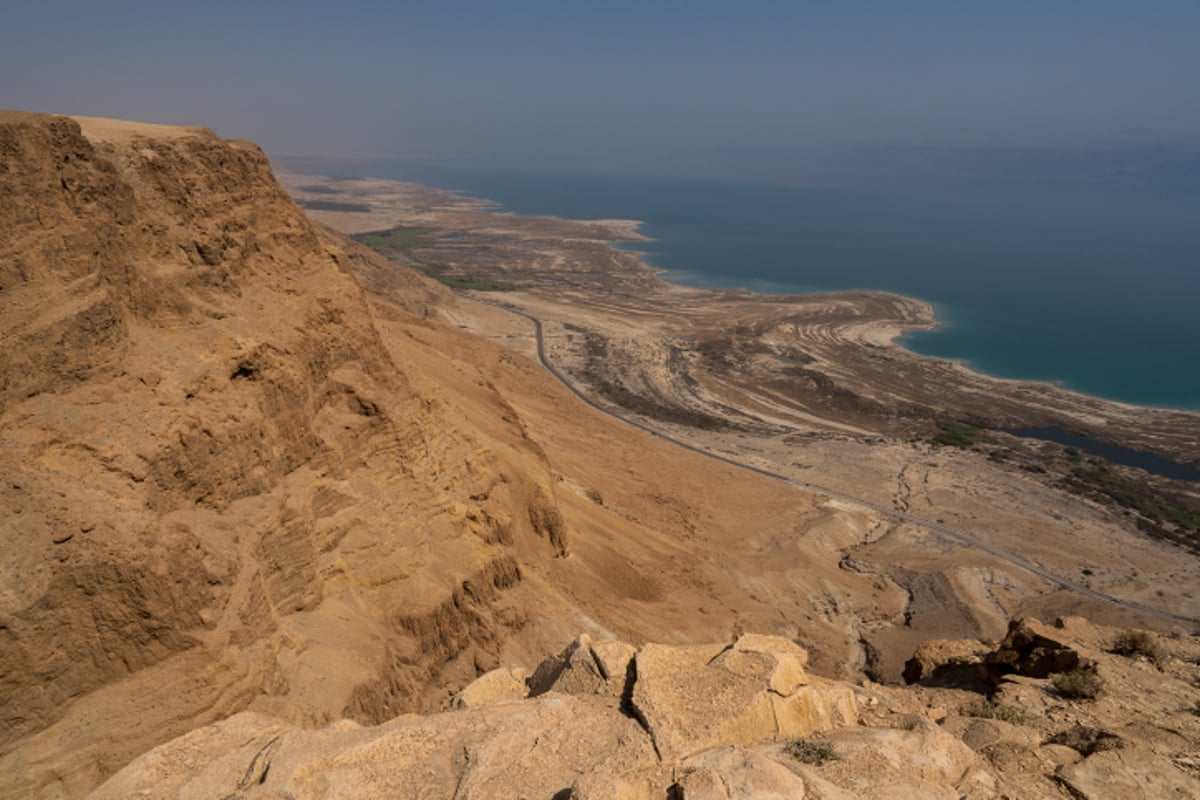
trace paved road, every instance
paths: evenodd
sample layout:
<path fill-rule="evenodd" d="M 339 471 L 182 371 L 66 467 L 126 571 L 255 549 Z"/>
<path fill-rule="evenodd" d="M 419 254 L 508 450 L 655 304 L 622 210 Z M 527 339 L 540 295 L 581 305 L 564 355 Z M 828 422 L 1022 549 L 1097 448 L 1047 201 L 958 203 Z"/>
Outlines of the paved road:
<path fill-rule="evenodd" d="M 535 327 L 537 356 L 542 366 L 569 390 L 586 404 L 621 421 L 677 446 L 741 469 L 748 470 L 815 493 L 822 494 L 848 504 L 867 509 L 892 520 L 911 524 L 936 533 L 965 545 L 977 548 L 1036 575 L 1054 585 L 1081 595 L 1150 616 L 1178 622 L 1193 623 L 1193 618 L 1114 597 L 1052 573 L 1022 557 L 1000 549 L 971 535 L 925 519 L 815 484 L 790 478 L 784 475 L 738 461 L 698 447 L 661 432 L 643 423 L 597 403 L 587 396 L 562 372 L 547 359 L 543 339 L 543 328 L 541 320 L 510 304 L 474 297 L 479 301 L 528 319 Z"/>

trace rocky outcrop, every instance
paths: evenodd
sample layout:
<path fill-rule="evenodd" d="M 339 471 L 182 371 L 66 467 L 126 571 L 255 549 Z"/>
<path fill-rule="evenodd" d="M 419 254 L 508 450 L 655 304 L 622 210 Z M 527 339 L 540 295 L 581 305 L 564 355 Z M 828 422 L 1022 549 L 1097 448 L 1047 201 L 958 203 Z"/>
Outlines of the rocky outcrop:
<path fill-rule="evenodd" d="M 985 661 L 988 671 L 994 676 L 1013 674 L 1036 678 L 1046 678 L 1053 674 L 1067 672 L 1085 664 L 1076 650 L 1065 643 L 1060 627 L 1056 629 L 1031 619 L 1016 619 L 1011 622 L 1006 637 L 998 649 L 986 656 Z"/>
<path fill-rule="evenodd" d="M 369 729 L 344 719 L 319 730 L 303 730 L 266 716 L 244 713 L 164 744 L 135 761 L 97 790 L 95 798 L 220 796 L 305 798 L 374 796 L 553 797 L 581 800 L 733 800 L 746 797 L 839 800 L 882 797 L 921 798 L 1184 798 L 1197 793 L 1194 751 L 1200 743 L 1200 720 L 1174 700 L 1194 679 L 1200 643 L 1181 641 L 1161 673 L 1147 673 L 1139 662 L 1097 649 L 1112 633 L 1075 619 L 1057 629 L 1059 645 L 1079 650 L 1122 687 L 1128 704 L 1058 700 L 1045 679 L 1020 678 L 1024 686 L 1044 691 L 1046 707 L 1019 709 L 1029 717 L 1000 719 L 981 710 L 977 692 L 942 686 L 900 688 L 822 680 L 802 671 L 807 653 L 786 638 L 747 634 L 727 645 L 641 645 L 580 636 L 555 655 L 545 658 L 523 683 L 520 669 L 497 668 L 465 687 L 440 715 L 403 716 Z M 808 714 L 786 717 L 775 701 L 801 699 Z M 1119 736 L 1086 724 L 1063 727 L 1068 719 L 1094 723 L 1101 718 L 1126 732 Z M 626 681 L 609 682 L 625 666 Z"/>
<path fill-rule="evenodd" d="M 983 643 L 975 640 L 930 640 L 919 645 L 915 653 L 905 664 L 902 676 L 907 684 L 919 683 L 970 688 L 981 686 L 987 674 L 983 659 L 993 650 Z"/>
<path fill-rule="evenodd" d="M 1176 768 L 1170 761 L 1142 748 L 1131 747 L 1126 749 L 1112 750 L 1095 754 L 1078 763 L 1065 766 L 1060 770 L 1059 779 L 1074 797 L 1089 800 L 1117 797 L 1133 800 L 1148 800 L 1152 798 L 1192 798 L 1200 796 L 1200 781 Z"/>
<path fill-rule="evenodd" d="M 778 637 L 746 635 L 729 646 L 677 647 L 651 644 L 638 648 L 626 643 L 580 636 L 560 653 L 544 660 L 528 679 L 529 700 L 510 669 L 496 669 L 467 686 L 450 702 L 454 710 L 430 717 L 404 716 L 370 730 L 342 722 L 320 731 L 289 730 L 270 718 L 243 714 L 160 747 L 136 761 L 98 790 L 94 797 L 211 795 L 327 797 L 374 795 L 491 797 L 540 796 L 662 798 L 669 790 L 686 797 L 706 796 L 707 787 L 734 787 L 732 797 L 742 796 L 735 787 L 768 782 L 803 787 L 806 781 L 769 753 L 746 749 L 760 744 L 781 742 L 794 735 L 855 725 L 855 693 L 843 683 L 815 682 L 802 672 L 808 655 L 794 643 Z M 776 707 L 774 699 L 791 700 L 804 709 L 804 721 L 786 704 Z M 608 677 L 628 674 L 630 683 L 608 681 Z M 210 765 L 193 771 L 187 763 Z"/>

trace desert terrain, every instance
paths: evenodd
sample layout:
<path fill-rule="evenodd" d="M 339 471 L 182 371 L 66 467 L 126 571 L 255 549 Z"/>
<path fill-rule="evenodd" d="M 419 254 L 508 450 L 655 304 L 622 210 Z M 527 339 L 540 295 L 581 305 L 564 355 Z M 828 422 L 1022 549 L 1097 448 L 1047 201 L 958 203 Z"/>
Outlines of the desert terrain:
<path fill-rule="evenodd" d="M 402 182 L 375 180 L 342 181 L 285 174 L 284 181 L 301 202 L 319 196 L 328 208 L 308 213 L 392 257 L 464 288 L 450 318 L 462 327 L 541 360 L 566 383 L 599 408 L 685 447 L 771 474 L 780 484 L 828 498 L 829 504 L 868 521 L 860 533 L 827 542 L 846 556 L 840 568 L 879 572 L 911 596 L 904 628 L 861 626 L 860 639 L 884 676 L 896 677 L 900 651 L 932 630 L 963 624 L 995 638 L 1012 614 L 1078 612 L 1096 619 L 1123 619 L 1134 610 L 1149 624 L 1187 626 L 1199 611 L 1194 534 L 1200 500 L 1196 485 L 1090 459 L 1053 443 L 1015 437 L 1004 430 L 1051 426 L 1195 465 L 1200 457 L 1200 414 L 1123 405 L 1041 384 L 989 378 L 955 363 L 916 355 L 895 343 L 902 331 L 936 324 L 924 302 L 877 292 L 768 297 L 743 291 L 711 291 L 666 284 L 634 254 L 608 245 L 639 238 L 636 221 L 567 221 L 502 213 L 478 200 Z M 1159 506 L 1114 500 L 1116 484 L 1155 499 L 1184 522 L 1160 524 Z"/>
<path fill-rule="evenodd" d="M 1164 793 L 1195 784 L 1198 572 L 1185 513 L 1196 487 L 1110 468 L 1142 489 L 1136 513 L 1091 491 L 1062 449 L 1006 438 L 989 425 L 1068 424 L 1109 440 L 1193 462 L 1197 415 L 1122 407 L 1044 387 L 999 382 L 911 355 L 891 342 L 896 331 L 932 321 L 923 304 L 883 294 L 774 299 L 671 287 L 610 241 L 637 236 L 634 223 L 515 217 L 445 192 L 404 184 L 285 176 L 297 207 L 257 146 L 197 129 L 3 111 L 0 121 L 0 792 L 10 797 L 361 796 L 389 792 L 468 797 L 512 796 L 479 765 L 510 765 L 545 738 L 523 791 L 557 797 L 621 796 L 584 780 L 629 782 L 630 797 L 715 796 L 683 781 L 703 767 L 722 782 L 767 773 L 785 743 L 814 734 L 844 737 L 845 763 L 796 774 L 812 797 L 871 796 L 871 741 L 891 741 L 896 780 L 930 796 L 1011 796 L 1023 765 L 1036 764 L 1026 796 L 1072 797 L 1138 757 L 1171 772 Z M 907 661 L 927 639 L 958 641 L 926 652 L 927 682 L 947 664 L 993 682 L 946 697 L 900 686 Z M 1019 690 L 1034 726 L 968 735 L 959 706 Z M 1058 751 L 1043 741 L 1075 725 L 1102 727 L 1135 748 L 1126 753 Z M 1111 686 L 1098 706 L 1067 697 L 1049 683 L 1071 658 Z M 1152 628 L 1153 655 L 1109 653 L 1125 628 Z M 903 764 L 935 739 L 944 759 L 915 778 Z M 679 711 L 667 699 L 687 688 L 727 704 Z M 1090 618 L 1056 627 L 1009 624 L 1017 616 Z M 583 732 L 596 737 L 597 763 L 569 749 Z M 319 777 L 357 763 L 366 771 L 335 785 Z M 758 717 L 728 716 L 741 697 Z M 382 241 L 345 235 L 386 230 Z"/>

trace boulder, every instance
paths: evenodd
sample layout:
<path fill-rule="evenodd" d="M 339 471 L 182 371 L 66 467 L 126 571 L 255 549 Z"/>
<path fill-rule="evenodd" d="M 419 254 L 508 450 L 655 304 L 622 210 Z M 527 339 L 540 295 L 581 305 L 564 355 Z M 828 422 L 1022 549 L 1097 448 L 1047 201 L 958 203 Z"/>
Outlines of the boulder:
<path fill-rule="evenodd" d="M 1030 618 L 1010 621 L 1008 633 L 998 649 L 984 658 L 988 671 L 995 678 L 1010 673 L 1036 678 L 1047 678 L 1052 674 L 1070 671 L 1084 665 L 1079 653 L 1065 642 L 1061 631 Z"/>
<path fill-rule="evenodd" d="M 527 680 L 530 697 L 535 697 L 550 691 L 576 695 L 605 694 L 608 690 L 608 685 L 592 651 L 590 636 L 582 634 L 558 654 L 544 659 Z"/>
<path fill-rule="evenodd" d="M 857 701 L 853 688 L 847 684 L 805 676 L 806 652 L 791 641 L 774 636 L 744 636 L 706 662 L 696 657 L 698 650 L 647 644 L 635 657 L 636 679 L 632 694 L 632 710 L 646 723 L 664 760 L 683 758 L 708 748 L 735 745 L 748 745 L 803 736 L 857 723 Z"/>
<path fill-rule="evenodd" d="M 1110 797 L 1125 800 L 1181 800 L 1200 797 L 1200 782 L 1175 767 L 1171 761 L 1146 749 L 1130 747 L 1097 752 L 1078 763 L 1060 767 L 1057 774 L 1074 796 L 1086 800 L 1105 800 Z"/>
<path fill-rule="evenodd" d="M 790 695 L 800 686 L 807 682 L 805 671 L 808 659 L 807 652 L 791 641 L 782 637 L 751 634 L 744 634 L 729 648 L 721 653 L 710 663 L 739 675 L 764 682 L 771 691 L 782 696 Z"/>
<path fill-rule="evenodd" d="M 451 703 L 452 708 L 469 708 L 504 702 L 520 700 L 526 697 L 528 691 L 524 681 L 522 671 L 503 668 L 497 668 L 486 673 L 465 687 L 452 698 Z"/>
<path fill-rule="evenodd" d="M 613 640 L 600 640 L 592 643 L 591 652 L 601 673 L 608 686 L 608 692 L 619 697 L 623 695 L 631 678 L 630 669 L 638 649 L 629 643 Z"/>
<path fill-rule="evenodd" d="M 840 727 L 856 724 L 858 719 L 858 707 L 856 695 L 852 687 L 845 683 L 813 678 L 811 682 L 798 688 L 791 695 L 784 697 L 772 694 L 771 699 L 779 739 L 798 738 Z"/>
<path fill-rule="evenodd" d="M 804 778 L 790 770 L 762 749 L 747 750 L 724 748 L 704 753 L 688 761 L 681 770 L 682 774 L 675 784 L 676 797 L 686 800 L 741 800 L 748 797 L 757 800 L 801 800 L 810 796 Z"/>
<path fill-rule="evenodd" d="M 986 673 L 982 664 L 990 649 L 979 640 L 930 640 L 919 645 L 913 656 L 904 664 L 903 677 L 906 684 L 921 683 L 925 685 L 958 688 L 975 688 L 981 684 Z"/>
<path fill-rule="evenodd" d="M 995 797 L 998 782 L 984 761 L 960 740 L 926 718 L 914 715 L 905 728 L 845 728 L 829 734 L 828 739 L 833 742 L 840 760 L 822 767 L 836 783 L 859 797 L 885 797 L 889 800 L 908 798 L 957 800 L 963 797 Z"/>
<path fill-rule="evenodd" d="M 661 800 L 663 793 L 656 784 L 664 781 L 656 781 L 650 775 L 615 775 L 602 771 L 588 774 L 578 779 L 571 787 L 570 800 Z"/>
<path fill-rule="evenodd" d="M 770 697 L 760 682 L 688 657 L 676 648 L 649 643 L 639 650 L 635 658 L 637 678 L 632 691 L 632 710 L 646 725 L 662 758 L 667 761 L 678 760 L 707 749 L 733 744 L 752 744 L 771 741 L 776 737 L 777 727 Z"/>
<path fill-rule="evenodd" d="M 183 796 L 189 792 L 194 796 L 224 796 L 223 792 L 237 790 L 260 779 L 269 763 L 271 751 L 292 728 L 282 721 L 262 714 L 242 712 L 214 724 L 199 728 L 153 749 L 134 760 L 88 796 L 97 800 L 123 800 L 127 798 L 161 798 Z M 239 767 L 210 776 L 205 768 L 232 757 Z M 229 778 L 231 772 L 237 772 L 236 778 Z"/>
<path fill-rule="evenodd" d="M 948 732 L 958 737 L 974 751 L 981 752 L 986 748 L 998 744 L 1015 744 L 1032 749 L 1040 747 L 1041 743 L 1036 732 L 1028 728 L 997 719 L 991 719 L 956 716 L 946 721 L 942 727 Z"/>
<path fill-rule="evenodd" d="M 584 776 L 595 774 L 618 776 L 653 774 L 660 767 L 650 739 L 636 723 L 599 698 L 549 694 L 538 699 L 482 706 L 427 717 L 408 715 L 376 727 L 353 730 L 300 730 L 257 715 L 240 715 L 171 742 L 134 761 L 95 792 L 95 798 L 199 798 L 226 797 L 348 800 L 365 797 L 456 797 L 473 799 L 564 796 Z M 642 800 L 646 795 L 615 793 L 607 796 Z M 637 784 L 626 780 L 626 790 Z"/>

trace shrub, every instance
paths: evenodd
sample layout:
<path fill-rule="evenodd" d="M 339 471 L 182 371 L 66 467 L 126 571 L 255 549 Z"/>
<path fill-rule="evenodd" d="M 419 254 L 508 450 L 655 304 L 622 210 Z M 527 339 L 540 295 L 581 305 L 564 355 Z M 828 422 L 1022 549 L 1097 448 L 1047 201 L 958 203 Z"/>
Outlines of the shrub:
<path fill-rule="evenodd" d="M 1152 635 L 1144 631 L 1126 631 L 1118 636 L 1111 648 L 1111 652 L 1131 658 L 1142 656 L 1157 666 L 1161 666 L 1164 657 L 1164 653 Z"/>
<path fill-rule="evenodd" d="M 1055 675 L 1052 682 L 1056 689 L 1065 697 L 1075 699 L 1095 699 L 1100 693 L 1104 683 L 1094 668 L 1077 668 L 1066 672 Z"/>
<path fill-rule="evenodd" d="M 837 760 L 839 756 L 833 743 L 829 741 L 820 739 L 801 739 L 787 745 L 783 750 L 792 758 L 803 763 L 817 766 L 821 766 L 828 761 Z"/>
<path fill-rule="evenodd" d="M 968 449 L 977 443 L 982 432 L 977 428 L 968 424 L 952 421 L 938 421 L 937 426 L 941 431 L 931 440 L 936 444 Z"/>
<path fill-rule="evenodd" d="M 965 716 L 987 719 L 995 719 L 1017 725 L 1025 725 L 1025 719 L 1023 715 L 1017 708 L 987 699 L 982 699 L 966 704 L 960 709 L 960 713 Z"/>
<path fill-rule="evenodd" d="M 1116 749 L 1123 746 L 1123 741 L 1116 735 L 1104 730 L 1078 725 L 1063 731 L 1049 738 L 1046 743 L 1063 745 L 1072 748 L 1085 757 L 1097 752 Z"/>

